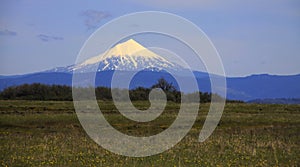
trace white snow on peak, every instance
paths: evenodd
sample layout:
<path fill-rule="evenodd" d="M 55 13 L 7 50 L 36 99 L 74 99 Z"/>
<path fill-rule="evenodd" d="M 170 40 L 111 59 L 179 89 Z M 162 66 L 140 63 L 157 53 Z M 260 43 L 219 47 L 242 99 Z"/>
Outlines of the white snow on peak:
<path fill-rule="evenodd" d="M 147 59 L 152 58 L 159 58 L 165 61 L 167 61 L 165 59 L 149 50 L 134 40 L 132 39 L 130 39 L 125 42 L 121 43 L 120 43 L 115 46 L 105 53 L 99 55 L 91 58 L 81 63 L 81 65 L 85 65 L 94 64 L 99 62 L 108 58 L 115 57 L 121 57 L 121 60 L 131 58 L 131 60 L 134 60 L 133 56 L 134 57 L 143 57 Z"/>
<path fill-rule="evenodd" d="M 132 39 L 131 39 L 127 41 L 119 44 L 112 48 L 105 57 L 107 56 L 109 57 L 114 55 L 116 56 L 120 56 L 133 55 L 138 52 L 141 51 L 146 50 L 146 48 L 141 45 L 134 40 Z M 147 56 L 146 54 L 145 56 Z"/>
<path fill-rule="evenodd" d="M 122 43 L 117 44 L 106 52 L 97 56 L 91 58 L 79 64 L 73 66 L 72 70 L 81 70 L 90 66 L 94 66 L 98 64 L 99 66 L 98 71 L 107 70 L 136 70 L 142 68 L 152 68 L 157 67 L 160 69 L 168 68 L 172 68 L 176 66 L 176 65 L 168 61 L 164 58 L 151 51 L 132 39 L 130 39 Z"/>

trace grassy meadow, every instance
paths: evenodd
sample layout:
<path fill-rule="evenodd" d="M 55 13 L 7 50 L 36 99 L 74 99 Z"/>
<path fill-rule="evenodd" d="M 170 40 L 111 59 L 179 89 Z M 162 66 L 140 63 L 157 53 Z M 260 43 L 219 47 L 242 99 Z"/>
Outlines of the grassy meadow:
<path fill-rule="evenodd" d="M 140 166 L 144 167 L 155 166 L 173 167 L 188 166 L 300 166 L 300 105 L 268 105 L 233 103 L 227 103 L 220 124 L 209 139 L 202 143 L 197 142 L 198 136 L 209 108 L 209 104 L 201 104 L 197 119 L 193 127 L 186 137 L 174 147 L 167 151 L 153 156 L 141 158 L 134 158 L 117 155 L 102 148 L 89 138 L 81 126 L 74 111 L 72 101 L 18 101 L 4 100 L 0 102 L 0 166 L 113 166 Z M 168 103 L 166 109 L 158 119 L 147 123 L 138 123 L 128 120 L 118 113 L 112 102 L 99 101 L 99 106 L 103 110 L 105 117 L 115 128 L 124 133 L 137 136 L 147 136 L 159 133 L 168 127 L 175 120 L 180 104 Z M 145 109 L 149 106 L 148 102 L 134 102 L 136 108 Z"/>

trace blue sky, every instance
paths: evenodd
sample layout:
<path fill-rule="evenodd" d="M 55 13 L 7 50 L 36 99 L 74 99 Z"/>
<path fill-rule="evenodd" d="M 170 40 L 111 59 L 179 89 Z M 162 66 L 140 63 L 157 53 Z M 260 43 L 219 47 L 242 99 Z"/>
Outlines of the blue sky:
<path fill-rule="evenodd" d="M 9 75 L 31 73 L 49 69 L 56 67 L 69 65 L 74 63 L 78 53 L 85 41 L 97 28 L 113 19 L 128 13 L 153 10 L 173 13 L 192 21 L 204 31 L 215 45 L 223 61 L 225 71 L 228 76 L 243 76 L 264 73 L 283 75 L 300 74 L 300 0 L 255 0 L 249 1 L 229 0 L 225 1 L 171 0 L 160 1 L 156 0 L 129 0 L 125 1 L 117 0 L 106 1 L 102 0 L 95 1 L 73 0 L 1 0 L 0 11 L 0 75 Z"/>

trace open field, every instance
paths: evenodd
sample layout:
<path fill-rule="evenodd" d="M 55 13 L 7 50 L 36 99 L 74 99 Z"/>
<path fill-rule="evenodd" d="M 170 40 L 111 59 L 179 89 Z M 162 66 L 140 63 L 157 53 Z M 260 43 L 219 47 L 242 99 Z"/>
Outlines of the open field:
<path fill-rule="evenodd" d="M 225 110 L 222 117 L 221 122 L 210 138 L 203 143 L 197 141 L 200 130 L 208 110 L 209 104 L 205 104 L 201 105 L 198 117 L 192 129 L 186 137 L 173 148 L 163 153 L 149 157 L 141 158 L 130 158 L 114 154 L 102 148 L 90 139 L 82 128 L 74 112 L 72 101 L 0 101 L 0 166 L 166 166 L 279 166 L 300 166 L 300 105 L 268 105 L 246 104 L 226 104 Z M 160 132 L 167 128 L 176 117 L 179 105 L 171 102 L 167 107 L 165 112 L 155 121 L 148 123 L 137 123 L 127 120 L 118 113 L 111 102 L 99 102 L 100 108 L 104 110 L 106 119 L 115 127 L 122 132 L 130 135 L 141 136 L 149 136 Z M 147 102 L 135 102 L 136 108 L 147 108 Z"/>

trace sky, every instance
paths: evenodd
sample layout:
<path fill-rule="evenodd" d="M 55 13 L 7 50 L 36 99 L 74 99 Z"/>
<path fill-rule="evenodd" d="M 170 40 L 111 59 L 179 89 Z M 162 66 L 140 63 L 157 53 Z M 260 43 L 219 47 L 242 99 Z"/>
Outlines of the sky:
<path fill-rule="evenodd" d="M 226 75 L 234 77 L 245 76 L 256 74 L 291 75 L 300 73 L 300 0 L 254 0 L 250 1 L 230 0 L 225 1 L 177 0 L 126 0 L 100 0 L 94 1 L 80 0 L 0 0 L 0 75 L 14 75 L 31 73 L 74 64 L 81 48 L 90 35 L 100 27 L 112 20 L 129 13 L 147 11 L 160 11 L 173 13 L 189 20 L 203 30 L 215 46 L 223 62 Z M 152 36 L 149 45 L 160 45 Z"/>

